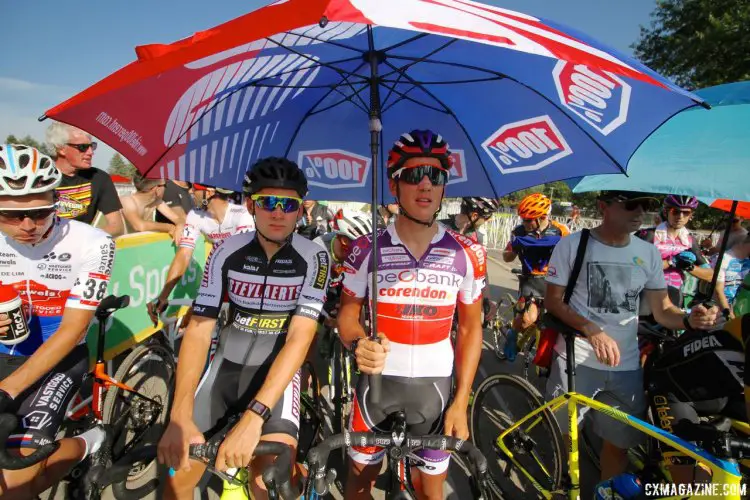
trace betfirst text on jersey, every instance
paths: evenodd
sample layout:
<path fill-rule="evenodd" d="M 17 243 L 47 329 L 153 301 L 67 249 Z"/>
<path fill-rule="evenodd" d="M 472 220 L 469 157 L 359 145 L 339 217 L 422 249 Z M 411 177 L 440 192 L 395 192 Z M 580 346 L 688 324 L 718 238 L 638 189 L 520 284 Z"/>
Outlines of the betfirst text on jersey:
<path fill-rule="evenodd" d="M 14 345 L 24 341 L 30 335 L 30 330 L 26 320 L 20 296 L 13 286 L 0 283 L 0 313 L 7 314 L 11 322 L 5 334 L 0 337 L 0 343 L 7 345 Z"/>

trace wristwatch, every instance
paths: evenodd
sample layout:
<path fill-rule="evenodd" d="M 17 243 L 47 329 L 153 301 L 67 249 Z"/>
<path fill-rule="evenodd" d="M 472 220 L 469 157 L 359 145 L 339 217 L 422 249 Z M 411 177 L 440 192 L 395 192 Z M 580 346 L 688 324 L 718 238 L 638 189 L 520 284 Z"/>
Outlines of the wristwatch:
<path fill-rule="evenodd" d="M 248 410 L 258 415 L 262 418 L 265 423 L 270 419 L 271 415 L 271 410 L 264 404 L 260 402 L 255 399 L 250 401 L 248 406 Z"/>

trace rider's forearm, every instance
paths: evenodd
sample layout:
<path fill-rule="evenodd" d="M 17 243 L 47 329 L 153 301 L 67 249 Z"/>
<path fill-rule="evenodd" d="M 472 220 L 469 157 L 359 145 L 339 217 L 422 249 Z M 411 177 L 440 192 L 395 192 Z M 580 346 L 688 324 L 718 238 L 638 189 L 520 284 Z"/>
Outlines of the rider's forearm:
<path fill-rule="evenodd" d="M 309 318 L 294 316 L 291 325 L 287 337 L 286 342 L 273 362 L 262 386 L 256 394 L 255 399 L 270 408 L 274 407 L 279 400 L 306 358 L 307 353 L 314 338 L 317 327 L 317 321 Z"/>
<path fill-rule="evenodd" d="M 560 300 L 554 300 L 546 295 L 544 304 L 547 311 L 551 313 L 563 322 L 575 330 L 580 332 L 587 336 L 590 336 L 603 330 L 602 328 L 593 322 L 577 313 L 574 309 Z"/>
<path fill-rule="evenodd" d="M 712 279 L 714 271 L 711 267 L 704 268 L 695 266 L 689 273 L 696 278 L 705 281 L 710 282 Z"/>
<path fill-rule="evenodd" d="M 660 308 L 653 309 L 652 312 L 657 323 L 666 328 L 672 330 L 682 330 L 686 327 L 684 326 L 685 311 L 670 302 L 669 305 L 660 309 Z"/>
<path fill-rule="evenodd" d="M 171 233 L 174 229 L 175 225 L 173 224 L 139 220 L 138 224 L 130 223 L 137 232 L 148 231 L 167 233 Z"/>
<path fill-rule="evenodd" d="M 344 311 L 340 310 L 337 320 L 337 325 L 340 339 L 346 348 L 349 348 L 351 344 L 356 338 L 365 337 L 367 336 L 359 317 L 352 317 Z"/>
<path fill-rule="evenodd" d="M 17 396 L 47 374 L 72 351 L 86 333 L 86 329 L 75 331 L 66 329 L 61 328 L 46 341 L 12 374 L 0 382 L 0 387 L 13 397 Z"/>
<path fill-rule="evenodd" d="M 463 325 L 459 322 L 456 339 L 456 388 L 454 398 L 454 402 L 463 406 L 468 406 L 473 383 L 480 361 L 482 349 L 482 340 L 483 334 L 481 324 L 479 321 L 479 314 L 475 314 L 476 318 L 471 318 L 471 325 Z"/>
<path fill-rule="evenodd" d="M 170 266 L 164 287 L 159 295 L 159 299 L 163 301 L 168 300 L 170 294 L 189 267 L 192 255 L 192 249 L 181 247 L 178 250 Z"/>
<path fill-rule="evenodd" d="M 201 317 L 193 317 L 183 338 L 179 353 L 179 361 L 177 365 L 174 401 L 170 419 L 184 421 L 192 418 L 195 394 L 211 344 L 211 334 L 217 321 Z"/>

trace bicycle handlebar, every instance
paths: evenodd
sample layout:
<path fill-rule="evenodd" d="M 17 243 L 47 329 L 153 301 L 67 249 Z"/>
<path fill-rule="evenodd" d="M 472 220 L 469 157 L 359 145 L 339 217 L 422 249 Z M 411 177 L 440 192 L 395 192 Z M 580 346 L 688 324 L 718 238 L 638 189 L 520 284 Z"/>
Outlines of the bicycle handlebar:
<path fill-rule="evenodd" d="M 460 453 L 468 459 L 472 476 L 480 483 L 487 481 L 487 461 L 483 454 L 470 442 L 447 436 L 417 436 L 401 435 L 401 440 L 397 434 L 376 433 L 347 432 L 328 437 L 308 452 L 308 460 L 310 475 L 316 494 L 322 496 L 327 494 L 332 480 L 326 472 L 326 466 L 329 454 L 336 449 L 353 446 L 399 447 L 408 450 L 423 448 Z"/>
<path fill-rule="evenodd" d="M 276 455 L 276 459 L 262 474 L 262 478 L 268 490 L 278 490 L 283 500 L 291 500 L 300 498 L 300 492 L 295 490 L 291 483 L 291 448 L 283 443 L 266 441 L 260 441 L 256 447 L 253 456 Z M 202 462 L 209 468 L 211 472 L 228 481 L 233 483 L 233 478 L 213 468 L 221 443 L 221 439 L 201 444 L 190 444 L 189 449 L 189 457 Z"/>
<path fill-rule="evenodd" d="M 8 453 L 6 446 L 7 439 L 12 431 L 17 428 L 18 420 L 14 414 L 5 413 L 0 415 L 0 469 L 14 470 L 18 470 L 26 468 L 44 460 L 58 450 L 59 442 L 53 442 L 42 446 L 37 449 L 31 454 L 24 457 Z"/>
<path fill-rule="evenodd" d="M 674 425 L 674 433 L 683 439 L 696 442 L 702 447 L 714 455 L 721 458 L 729 458 L 740 459 L 750 457 L 750 440 L 735 438 L 731 433 L 719 430 L 714 426 L 710 424 L 696 424 L 686 421 L 682 421 Z"/>

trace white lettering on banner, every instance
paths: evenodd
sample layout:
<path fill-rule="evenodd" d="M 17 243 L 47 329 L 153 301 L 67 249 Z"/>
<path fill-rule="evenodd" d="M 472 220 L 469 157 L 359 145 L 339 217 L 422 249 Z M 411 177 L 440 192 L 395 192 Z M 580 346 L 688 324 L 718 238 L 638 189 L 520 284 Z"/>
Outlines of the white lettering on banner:
<path fill-rule="evenodd" d="M 605 136 L 609 134 L 627 121 L 631 91 L 630 85 L 614 74 L 598 69 L 594 69 L 582 64 L 574 64 L 564 61 L 558 61 L 552 73 L 561 103 L 569 110 Z"/>
<path fill-rule="evenodd" d="M 483 142 L 482 147 L 503 174 L 536 170 L 543 168 L 573 153 L 571 148 L 552 120 L 547 114 L 537 117 L 519 121 L 504 125 Z"/>
<path fill-rule="evenodd" d="M 337 189 L 357 187 L 363 187 L 369 177 L 368 175 L 371 163 L 371 159 L 348 151 L 337 149 L 325 150 L 300 151 L 298 155 L 298 163 L 304 170 L 308 180 L 308 184 L 331 189 Z"/>
<path fill-rule="evenodd" d="M 157 297 L 166 282 L 170 264 L 168 264 L 160 268 L 147 270 L 141 265 L 136 265 L 130 270 L 128 282 L 131 289 L 131 307 L 138 307 Z M 182 277 L 181 282 L 183 286 L 194 283 L 198 278 L 198 268 L 197 264 L 193 263 Z"/>

